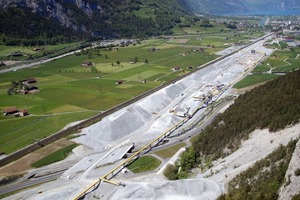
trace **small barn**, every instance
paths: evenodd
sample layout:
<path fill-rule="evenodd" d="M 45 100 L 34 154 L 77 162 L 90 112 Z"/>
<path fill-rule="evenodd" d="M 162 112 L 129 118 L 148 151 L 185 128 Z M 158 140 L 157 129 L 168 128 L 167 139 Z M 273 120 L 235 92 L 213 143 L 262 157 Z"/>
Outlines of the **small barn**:
<path fill-rule="evenodd" d="M 173 67 L 172 70 L 173 71 L 175 72 L 181 70 L 181 68 L 177 66 L 175 67 Z"/>
<path fill-rule="evenodd" d="M 87 62 L 83 62 L 81 65 L 85 67 L 93 66 L 93 63 L 89 61 Z"/>
<path fill-rule="evenodd" d="M 21 109 L 19 112 L 20 117 L 21 116 L 25 116 L 29 115 L 29 114 L 28 110 L 24 109 Z"/>
<path fill-rule="evenodd" d="M 118 80 L 114 83 L 118 85 L 123 84 L 123 81 L 122 80 Z"/>
<path fill-rule="evenodd" d="M 27 78 L 29 79 L 25 79 L 21 81 L 23 84 L 33 84 L 37 83 L 37 80 L 34 78 Z"/>
<path fill-rule="evenodd" d="M 19 111 L 16 107 L 9 107 L 11 108 L 7 108 L 3 109 L 3 115 L 6 116 L 12 115 L 16 115 L 20 112 Z"/>

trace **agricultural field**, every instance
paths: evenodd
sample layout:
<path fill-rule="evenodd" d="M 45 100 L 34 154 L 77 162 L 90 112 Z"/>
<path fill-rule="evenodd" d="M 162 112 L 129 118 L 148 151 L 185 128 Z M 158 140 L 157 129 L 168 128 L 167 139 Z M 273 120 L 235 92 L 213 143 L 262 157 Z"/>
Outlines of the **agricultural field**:
<path fill-rule="evenodd" d="M 295 70 L 299 68 L 300 59 L 298 55 L 300 54 L 300 47 L 295 47 L 291 49 L 293 50 L 287 49 L 276 50 L 267 60 L 266 60 L 260 65 L 257 66 L 254 70 L 254 72 L 266 72 L 272 69 L 272 72 L 287 72 Z"/>
<path fill-rule="evenodd" d="M 226 47 L 223 43 L 229 42 L 224 40 L 224 35 L 210 35 L 199 41 L 195 35 L 187 36 L 178 36 L 174 39 L 152 39 L 143 41 L 139 44 L 126 47 L 108 48 L 102 48 L 86 51 L 82 50 L 80 53 L 42 64 L 38 66 L 16 71 L 0 74 L 0 109 L 3 110 L 7 108 L 26 109 L 30 115 L 24 117 L 0 116 L 0 152 L 9 154 L 58 131 L 70 123 L 88 118 L 130 99 L 142 93 L 194 70 L 199 66 L 218 57 L 214 53 Z M 38 82 L 33 85 L 38 87 L 38 92 L 31 94 L 14 94 L 8 90 L 13 87 L 21 87 L 16 83 L 29 78 L 33 78 Z M 242 34 L 238 37 L 233 40 L 239 40 L 253 37 Z M 203 47 L 203 51 L 199 51 L 199 46 L 209 44 L 215 46 L 211 48 Z M 91 62 L 92 66 L 82 66 L 83 62 Z M 179 67 L 180 71 L 172 71 L 173 67 Z"/>
<path fill-rule="evenodd" d="M 273 45 L 268 45 L 268 48 L 274 48 L 275 50 L 272 55 L 269 56 L 266 60 L 259 64 L 254 69 L 251 74 L 247 76 L 242 80 L 233 86 L 233 87 L 238 89 L 265 82 L 274 79 L 278 77 L 278 73 L 285 73 L 290 72 L 296 70 L 300 68 L 300 47 L 286 48 L 284 48 L 276 43 L 271 44 Z"/>
<path fill-rule="evenodd" d="M 47 45 L 40 47 L 39 46 L 35 47 L 17 46 L 10 46 L 0 45 L 0 60 L 5 60 L 9 59 L 18 60 L 26 60 L 30 58 L 42 57 L 43 56 L 46 54 L 52 53 L 65 49 L 76 46 L 78 44 L 76 43 L 70 43 L 66 44 L 48 45 Z M 23 56 L 9 57 L 8 56 L 15 52 L 19 52 L 23 54 Z"/>

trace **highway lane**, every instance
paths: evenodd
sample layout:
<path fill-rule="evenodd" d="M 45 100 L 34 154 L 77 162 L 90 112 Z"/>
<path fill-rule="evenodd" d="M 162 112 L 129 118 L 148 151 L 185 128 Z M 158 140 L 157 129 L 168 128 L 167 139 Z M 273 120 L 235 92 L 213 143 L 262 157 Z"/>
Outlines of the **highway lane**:
<path fill-rule="evenodd" d="M 61 171 L 56 173 L 55 173 L 45 176 L 37 178 L 29 179 L 22 182 L 14 183 L 0 187 L 0 195 L 6 194 L 12 192 L 13 192 L 24 189 L 30 187 L 31 187 L 44 183 L 58 179 L 64 172 L 65 171 Z"/>

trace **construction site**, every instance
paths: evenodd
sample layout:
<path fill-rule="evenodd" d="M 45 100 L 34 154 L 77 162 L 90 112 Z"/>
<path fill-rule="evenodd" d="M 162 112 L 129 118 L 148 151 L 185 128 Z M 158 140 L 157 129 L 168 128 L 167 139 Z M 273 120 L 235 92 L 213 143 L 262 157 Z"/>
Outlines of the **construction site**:
<path fill-rule="evenodd" d="M 135 103 L 120 110 L 104 118 L 99 122 L 83 129 L 73 141 L 81 145 L 74 150 L 72 157 L 81 155 L 82 159 L 62 174 L 60 178 L 56 180 L 19 193 L 6 199 L 48 199 L 52 200 L 67 199 L 184 199 L 215 199 L 224 192 L 224 185 L 214 180 L 203 178 L 174 181 L 169 181 L 162 175 L 162 170 L 169 160 L 165 160 L 158 169 L 148 174 L 129 176 L 125 167 L 163 142 L 167 137 L 176 139 L 176 135 L 181 135 L 183 129 L 188 129 L 196 123 L 208 112 L 207 108 L 212 104 L 234 94 L 231 87 L 249 73 L 258 63 L 267 58 L 273 50 L 264 48 L 263 43 L 269 38 L 265 38 L 256 42 L 240 51 L 235 52 L 219 61 L 205 66 L 199 66 L 201 69 L 191 75 L 164 88 Z"/>

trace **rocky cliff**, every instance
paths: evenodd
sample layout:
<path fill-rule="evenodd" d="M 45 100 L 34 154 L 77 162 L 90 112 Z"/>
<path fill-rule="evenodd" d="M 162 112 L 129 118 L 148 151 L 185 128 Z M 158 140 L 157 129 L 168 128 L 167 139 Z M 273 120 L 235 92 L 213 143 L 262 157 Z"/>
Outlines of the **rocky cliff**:
<path fill-rule="evenodd" d="M 72 28 L 74 30 L 87 31 L 86 25 L 79 22 L 77 18 L 78 15 L 84 16 L 90 18 L 92 17 L 94 13 L 98 13 L 102 12 L 102 7 L 95 2 L 94 3 L 84 0 L 2 0 L 0 3 L 0 7 L 5 10 L 11 8 L 26 8 L 31 10 L 31 12 L 41 15 L 45 17 L 53 19 L 58 22 L 63 26 Z"/>
<path fill-rule="evenodd" d="M 183 18 L 191 14 L 187 8 L 184 0 L 169 0 L 167 1 L 155 0 L 150 1 L 144 0 L 55 0 L 0 0 L 0 19 L 1 17 L 0 25 L 1 29 L 0 34 L 10 37 L 22 39 L 22 38 L 35 37 L 44 38 L 49 35 L 51 37 L 63 34 L 66 36 L 70 31 L 74 31 L 79 34 L 85 34 L 91 36 L 96 36 L 105 38 L 118 37 L 142 37 L 163 34 L 170 34 L 173 27 Z M 58 29 L 64 28 L 69 30 L 62 31 Z M 17 30 L 15 27 L 19 27 Z"/>

